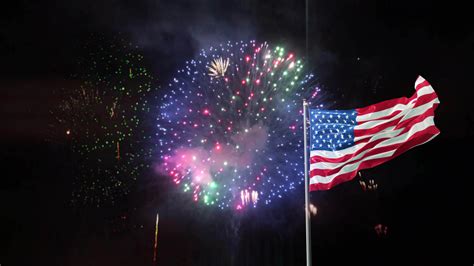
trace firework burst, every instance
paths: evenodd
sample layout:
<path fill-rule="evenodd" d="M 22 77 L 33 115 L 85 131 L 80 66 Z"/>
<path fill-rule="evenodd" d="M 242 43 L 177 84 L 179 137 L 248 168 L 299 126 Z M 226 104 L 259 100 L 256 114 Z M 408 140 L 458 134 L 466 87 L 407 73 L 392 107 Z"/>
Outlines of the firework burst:
<path fill-rule="evenodd" d="M 209 72 L 209 76 L 216 77 L 224 77 L 226 72 L 229 65 L 229 59 L 224 60 L 221 58 L 217 58 L 219 59 L 213 59 L 208 67 Z"/>
<path fill-rule="evenodd" d="M 187 193 L 190 193 L 195 201 L 224 208 L 241 209 L 259 204 L 268 204 L 301 185 L 303 181 L 302 99 L 312 100 L 314 107 L 319 89 L 314 86 L 313 75 L 305 73 L 302 62 L 282 47 L 271 48 L 267 43 L 259 44 L 254 41 L 233 43 L 229 42 L 201 51 L 198 57 L 185 63 L 184 68 L 179 69 L 162 96 L 157 128 L 159 160 L 157 168 L 160 173 L 168 176 Z"/>
<path fill-rule="evenodd" d="M 144 149 L 142 143 L 148 138 L 143 126 L 141 117 L 149 111 L 147 98 L 152 91 L 152 77 L 144 66 L 143 56 L 136 52 L 135 48 L 119 39 L 109 45 L 97 45 L 83 62 L 80 62 L 81 72 L 77 74 L 75 78 L 80 80 L 78 87 L 64 90 L 63 99 L 58 109 L 54 113 L 58 122 L 54 127 L 55 131 L 66 135 L 71 144 L 76 168 L 74 179 L 73 203 L 100 206 L 112 204 L 117 200 L 128 194 L 141 169 L 146 165 L 146 159 L 152 151 Z"/>

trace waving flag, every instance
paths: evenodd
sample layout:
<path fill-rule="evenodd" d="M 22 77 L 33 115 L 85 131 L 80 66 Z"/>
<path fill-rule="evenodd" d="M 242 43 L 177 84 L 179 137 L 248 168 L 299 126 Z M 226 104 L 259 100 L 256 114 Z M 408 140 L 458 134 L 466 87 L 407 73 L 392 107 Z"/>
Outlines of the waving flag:
<path fill-rule="evenodd" d="M 382 102 L 363 108 L 351 110 L 322 110 L 310 109 L 310 191 L 319 190 L 327 190 L 338 184 L 353 179 L 359 170 L 374 167 L 387 161 L 414 147 L 429 141 L 440 133 L 434 123 L 434 112 L 439 102 L 436 93 L 428 82 L 420 76 L 415 83 L 416 94 L 409 98 L 403 97 Z"/>

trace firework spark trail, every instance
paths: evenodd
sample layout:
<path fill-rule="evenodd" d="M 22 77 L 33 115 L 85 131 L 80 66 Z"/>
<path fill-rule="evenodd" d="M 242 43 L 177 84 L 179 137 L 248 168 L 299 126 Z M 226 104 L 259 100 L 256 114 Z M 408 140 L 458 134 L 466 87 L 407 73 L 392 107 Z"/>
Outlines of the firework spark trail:
<path fill-rule="evenodd" d="M 154 245 L 153 262 L 156 262 L 157 254 L 157 247 L 158 233 L 159 217 L 159 213 L 157 213 L 156 217 L 155 230 Z"/>
<path fill-rule="evenodd" d="M 229 208 L 243 209 L 243 205 L 256 206 L 257 202 L 268 204 L 302 184 L 303 178 L 302 124 L 301 117 L 303 97 L 315 105 L 319 89 L 314 86 L 313 74 L 304 74 L 302 61 L 281 47 L 272 48 L 266 43 L 258 44 L 254 41 L 233 43 L 229 42 L 202 51 L 197 58 L 187 61 L 185 65 L 170 82 L 161 98 L 160 114 L 157 127 L 159 161 L 157 170 L 161 173 L 169 176 L 187 192 L 192 192 L 195 201 L 201 201 L 207 205 L 216 205 L 223 209 Z M 220 71 L 218 75 L 214 75 L 220 67 L 214 65 L 225 57 L 226 71 Z M 246 199 L 241 200 L 243 192 Z"/>

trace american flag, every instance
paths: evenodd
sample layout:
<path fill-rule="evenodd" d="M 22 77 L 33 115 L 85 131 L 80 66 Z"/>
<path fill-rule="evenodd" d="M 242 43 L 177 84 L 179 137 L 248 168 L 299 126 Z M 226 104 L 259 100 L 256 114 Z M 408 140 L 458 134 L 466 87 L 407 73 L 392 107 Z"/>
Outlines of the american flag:
<path fill-rule="evenodd" d="M 324 110 L 310 109 L 310 191 L 321 190 L 328 190 L 336 185 L 354 178 L 359 170 L 374 167 L 391 159 L 414 147 L 428 142 L 440 133 L 434 122 L 434 112 L 439 102 L 436 93 L 428 82 L 420 76 L 415 83 L 416 94 L 409 98 L 404 97 L 385 101 L 367 107 L 350 110 Z"/>

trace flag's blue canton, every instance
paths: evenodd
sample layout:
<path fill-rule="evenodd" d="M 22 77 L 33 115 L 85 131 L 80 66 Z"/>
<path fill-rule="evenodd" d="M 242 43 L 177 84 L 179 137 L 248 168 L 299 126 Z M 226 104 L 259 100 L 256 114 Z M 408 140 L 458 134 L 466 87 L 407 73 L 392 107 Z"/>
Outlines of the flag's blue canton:
<path fill-rule="evenodd" d="M 354 128 L 357 124 L 356 119 L 358 113 L 354 110 L 324 110 L 310 109 L 310 138 L 311 150 L 341 150 L 354 145 Z"/>

